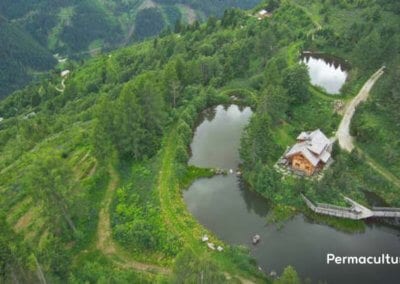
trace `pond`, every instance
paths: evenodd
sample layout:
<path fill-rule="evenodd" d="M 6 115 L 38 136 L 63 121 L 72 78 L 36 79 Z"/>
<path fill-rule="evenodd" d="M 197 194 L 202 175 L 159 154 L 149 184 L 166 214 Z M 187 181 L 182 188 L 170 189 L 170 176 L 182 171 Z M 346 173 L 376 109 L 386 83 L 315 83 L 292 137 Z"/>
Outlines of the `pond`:
<path fill-rule="evenodd" d="M 388 253 L 394 256 L 400 256 L 400 238 L 399 231 L 385 226 L 373 223 L 368 225 L 365 233 L 355 234 L 347 234 L 324 225 L 316 224 L 300 215 L 285 223 L 283 228 L 278 228 L 274 225 L 268 225 L 266 220 L 269 210 L 269 204 L 260 195 L 247 189 L 235 175 L 227 175 L 204 179 L 200 179 L 193 183 L 188 190 L 184 192 L 184 199 L 189 210 L 197 220 L 226 243 L 234 245 L 245 245 L 249 247 L 252 255 L 265 273 L 269 273 L 273 270 L 280 274 L 287 265 L 294 266 L 302 278 L 311 278 L 315 284 L 319 280 L 331 283 L 397 283 L 400 276 L 400 265 L 326 265 L 326 253 L 333 253 L 339 256 L 374 256 Z M 203 113 L 192 142 L 192 156 L 189 163 L 193 165 L 205 167 L 217 167 L 227 169 L 236 169 L 240 161 L 238 150 L 241 132 L 248 122 L 252 113 L 251 108 L 241 108 L 235 105 L 229 106 L 218 106 Z M 251 244 L 252 237 L 258 233 L 261 237 L 261 241 L 256 247 Z"/>
<path fill-rule="evenodd" d="M 345 82 L 347 78 L 347 73 L 348 67 L 346 63 L 338 58 L 323 54 L 311 53 L 307 52 L 302 54 L 301 61 L 308 66 L 310 78 L 313 85 L 319 86 L 326 90 L 327 93 L 332 94 L 339 94 L 341 89 Z"/>

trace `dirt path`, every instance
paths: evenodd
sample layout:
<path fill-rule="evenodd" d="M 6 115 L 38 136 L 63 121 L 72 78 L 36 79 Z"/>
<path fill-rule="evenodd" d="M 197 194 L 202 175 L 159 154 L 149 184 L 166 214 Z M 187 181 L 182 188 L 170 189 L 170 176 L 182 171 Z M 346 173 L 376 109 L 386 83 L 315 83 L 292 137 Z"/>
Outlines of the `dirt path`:
<path fill-rule="evenodd" d="M 66 78 L 63 78 L 61 82 L 61 88 L 55 87 L 55 88 L 58 92 L 63 93 L 65 89 L 65 82 Z"/>
<path fill-rule="evenodd" d="M 110 218 L 110 213 L 109 211 L 112 200 L 113 195 L 117 187 L 119 182 L 119 178 L 117 174 L 114 169 L 110 166 L 109 172 L 110 176 L 110 180 L 107 189 L 104 199 L 101 205 L 101 209 L 99 213 L 99 220 L 98 224 L 97 233 L 98 238 L 97 240 L 96 247 L 107 255 L 116 253 L 116 248 L 114 243 L 112 239 L 112 234 Z"/>
<path fill-rule="evenodd" d="M 350 124 L 353 116 L 355 112 L 356 108 L 360 103 L 365 101 L 368 97 L 371 89 L 375 83 L 380 77 L 384 72 L 384 67 L 381 67 L 378 71 L 373 74 L 370 78 L 364 85 L 359 92 L 356 97 L 353 98 L 351 102 L 347 106 L 344 115 L 338 129 L 336 133 L 336 137 L 338 141 L 341 148 L 346 150 L 346 151 L 350 152 L 354 149 L 353 138 L 350 134 Z"/>
<path fill-rule="evenodd" d="M 121 267 L 127 269 L 132 269 L 145 272 L 150 272 L 167 275 L 171 274 L 171 270 L 169 269 L 150 264 L 139 262 L 132 260 L 128 254 L 123 251 L 112 239 L 112 231 L 110 219 L 110 208 L 113 195 L 119 183 L 119 177 L 114 168 L 111 165 L 109 169 L 110 180 L 104 199 L 101 205 L 101 209 L 99 213 L 99 219 L 97 231 L 97 238 L 96 247 L 107 256 L 111 257 L 116 264 Z"/>

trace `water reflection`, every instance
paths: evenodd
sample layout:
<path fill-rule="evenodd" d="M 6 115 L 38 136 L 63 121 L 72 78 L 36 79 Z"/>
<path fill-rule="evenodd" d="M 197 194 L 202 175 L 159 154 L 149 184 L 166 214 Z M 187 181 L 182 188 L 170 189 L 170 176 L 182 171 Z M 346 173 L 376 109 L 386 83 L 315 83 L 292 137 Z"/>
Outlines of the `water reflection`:
<path fill-rule="evenodd" d="M 266 218 L 270 208 L 269 209 L 269 204 L 259 194 L 246 188 L 246 184 L 244 183 L 239 179 L 238 180 L 238 187 L 241 195 L 245 203 L 247 210 L 249 213 L 253 212 L 259 216 L 259 217 Z"/>
<path fill-rule="evenodd" d="M 188 209 L 199 222 L 214 233 L 222 240 L 230 244 L 247 245 L 260 267 L 267 273 L 274 269 L 280 274 L 287 265 L 293 265 L 303 278 L 309 277 L 315 281 L 326 281 L 330 283 L 397 283 L 400 276 L 400 271 L 396 265 L 376 265 L 372 266 L 364 265 L 326 265 L 326 256 L 329 252 L 339 256 L 373 256 L 388 253 L 394 256 L 400 256 L 400 250 L 399 231 L 383 225 L 369 224 L 366 228 L 365 233 L 354 234 L 344 233 L 327 226 L 315 223 L 299 215 L 290 220 L 281 228 L 266 223 L 269 206 L 267 202 L 257 194 L 246 189 L 234 174 L 224 176 L 218 176 L 208 179 L 199 179 L 183 194 Z M 235 168 L 240 161 L 238 153 L 240 133 L 247 123 L 251 115 L 251 110 L 247 107 L 241 112 L 237 106 L 224 107 L 219 105 L 215 110 L 215 118 L 211 122 L 203 118 L 195 133 L 192 145 L 193 155 L 191 159 L 192 164 L 200 166 L 213 166 L 217 165 L 223 168 Z M 259 234 L 261 238 L 259 245 L 253 246 L 250 241 L 255 234 Z"/>
<path fill-rule="evenodd" d="M 201 116 L 200 120 L 206 120 L 210 122 L 214 119 L 217 111 L 216 108 L 210 108 L 208 109 L 207 109 L 202 112 L 202 116 Z"/>
<path fill-rule="evenodd" d="M 337 58 L 327 55 L 306 53 L 301 56 L 301 61 L 307 65 L 309 69 L 309 73 L 311 80 L 311 84 L 319 86 L 325 89 L 328 93 L 332 94 L 336 94 L 340 93 L 340 90 L 347 78 L 347 73 L 348 67 L 346 63 Z"/>
<path fill-rule="evenodd" d="M 240 142 L 241 131 L 247 123 L 252 113 L 250 108 L 246 107 L 241 111 L 238 105 L 223 106 L 221 105 L 203 112 L 200 118 L 200 124 L 196 130 L 191 146 L 192 152 L 192 156 L 189 161 L 189 164 L 204 167 L 210 167 L 226 169 L 236 169 L 240 161 L 238 150 Z"/>

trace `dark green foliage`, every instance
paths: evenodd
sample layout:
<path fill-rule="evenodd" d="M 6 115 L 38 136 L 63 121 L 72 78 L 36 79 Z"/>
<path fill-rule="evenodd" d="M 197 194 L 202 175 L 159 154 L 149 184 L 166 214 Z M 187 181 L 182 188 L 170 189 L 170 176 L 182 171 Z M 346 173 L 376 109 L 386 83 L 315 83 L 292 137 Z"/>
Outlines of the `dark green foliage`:
<path fill-rule="evenodd" d="M 399 150 L 400 124 L 400 117 L 398 107 L 400 104 L 400 84 L 398 79 L 400 74 L 400 69 L 394 61 L 392 66 L 386 70 L 385 74 L 380 80 L 377 85 L 373 90 L 371 100 L 357 110 L 351 129 L 352 133 L 356 138 L 361 147 L 375 159 L 380 164 L 389 169 L 392 174 L 399 177 L 400 164 L 399 161 L 400 154 Z"/>
<path fill-rule="evenodd" d="M 197 256 L 191 249 L 187 248 L 177 256 L 175 263 L 174 269 L 174 273 L 172 281 L 174 283 L 226 283 L 226 279 L 223 273 L 213 261 L 210 256 L 205 255 Z"/>
<path fill-rule="evenodd" d="M 189 158 L 188 150 L 186 146 L 187 145 L 178 145 L 176 152 L 176 160 L 181 163 L 183 164 L 187 162 Z"/>
<path fill-rule="evenodd" d="M 292 266 L 289 266 L 285 268 L 282 274 L 274 283 L 279 284 L 300 284 L 302 283 L 300 278 L 295 270 Z"/>
<path fill-rule="evenodd" d="M 221 20 L 221 25 L 226 28 L 229 27 L 236 27 L 240 24 L 244 22 L 243 12 L 237 9 L 226 9 Z"/>
<path fill-rule="evenodd" d="M 0 13 L 10 19 L 12 19 L 20 17 L 24 15 L 30 11 L 31 10 L 35 8 L 39 1 L 34 0 L 30 1 L 19 0 L 15 1 L 11 0 L 5 0 L 0 2 Z"/>
<path fill-rule="evenodd" d="M 182 94 L 182 84 L 184 74 L 183 73 L 183 68 L 184 68 L 183 64 L 182 59 L 178 58 L 177 60 L 172 60 L 168 62 L 165 68 L 164 75 L 164 89 L 166 93 L 165 96 L 169 104 L 174 108 L 179 104 L 180 98 Z"/>
<path fill-rule="evenodd" d="M 190 143 L 192 136 L 192 130 L 188 124 L 185 121 L 181 120 L 180 120 L 177 127 L 178 135 L 181 137 L 185 144 L 186 145 L 190 144 Z"/>
<path fill-rule="evenodd" d="M 4 19 L 2 19 L 0 14 L 0 99 L 18 88 L 27 84 L 31 78 L 30 69 L 41 71 L 49 69 L 55 65 L 56 61 L 48 51 L 37 43 L 29 34 L 25 32 L 16 25 L 9 23 Z"/>
<path fill-rule="evenodd" d="M 121 41 L 120 29 L 106 10 L 101 8 L 98 6 L 93 4 L 91 0 L 80 1 L 72 18 L 72 25 L 64 27 L 60 39 L 66 43 L 73 53 L 75 52 L 87 49 L 91 42 L 97 39 L 102 39 L 108 43 Z"/>
<path fill-rule="evenodd" d="M 114 264 L 108 259 L 100 253 L 96 252 L 97 253 L 91 253 L 85 256 L 86 257 L 75 264 L 72 273 L 68 277 L 68 283 L 122 283 L 126 284 L 135 283 L 153 283 L 156 281 L 151 276 L 142 274 L 133 270 L 122 270 Z"/>
<path fill-rule="evenodd" d="M 147 37 L 151 37 L 159 34 L 163 29 L 165 24 L 163 18 L 162 13 L 156 8 L 147 8 L 149 9 L 144 9 L 139 12 L 136 18 L 135 27 L 135 31 L 134 35 L 136 40 L 141 40 Z"/>
<path fill-rule="evenodd" d="M 52 277 L 56 280 L 60 281 L 68 277 L 70 267 L 72 260 L 70 252 L 63 243 L 61 239 L 52 235 L 50 235 L 46 240 L 42 247 L 38 251 L 37 260 L 44 265 L 42 266 L 47 268 L 51 273 Z"/>
<path fill-rule="evenodd" d="M 103 137 L 105 142 L 110 141 L 121 156 L 125 158 L 139 160 L 145 157 L 150 157 L 154 155 L 157 150 L 160 143 L 160 139 L 165 116 L 164 109 L 164 102 L 159 88 L 156 83 L 156 79 L 155 74 L 148 73 L 140 76 L 134 80 L 125 85 L 119 97 L 115 102 L 109 101 L 104 101 L 97 112 L 98 124 L 94 132 L 95 140 Z M 108 151 L 100 142 L 95 151 L 101 156 Z"/>
<path fill-rule="evenodd" d="M 288 68 L 284 76 L 283 84 L 287 90 L 287 94 L 289 99 L 289 103 L 292 105 L 302 104 L 306 103 L 309 99 L 310 95 L 308 88 L 309 84 L 310 84 L 310 80 L 308 72 L 306 65 L 302 64 L 297 64 L 299 65 L 294 65 Z"/>
<path fill-rule="evenodd" d="M 71 206 L 73 202 L 73 198 L 77 198 L 77 196 L 71 195 L 67 196 L 73 186 L 74 186 L 70 169 L 66 167 L 61 158 L 55 157 L 46 157 L 44 158 L 38 159 L 26 170 L 26 181 L 24 185 L 30 192 L 36 203 L 46 207 L 45 213 L 48 223 L 55 227 L 51 228 L 53 233 L 59 236 L 64 234 L 69 235 L 78 231 L 71 217 Z M 68 227 L 71 231 L 69 234 L 65 227 Z M 74 194 L 78 195 L 78 191 Z"/>
<path fill-rule="evenodd" d="M 254 185 L 261 194 L 269 200 L 273 200 L 282 193 L 283 187 L 281 180 L 280 181 L 281 175 L 272 167 L 257 165 L 258 173 Z"/>
<path fill-rule="evenodd" d="M 8 283 L 14 281 L 28 282 L 35 281 L 35 277 L 33 273 L 27 269 L 28 263 L 29 252 L 26 248 L 22 242 L 21 237 L 17 235 L 6 221 L 6 215 L 0 211 L 0 282 L 3 283 Z"/>
<path fill-rule="evenodd" d="M 354 57 L 358 66 L 359 66 L 366 70 L 374 70 L 382 65 L 382 56 L 383 50 L 381 46 L 381 40 L 380 36 L 377 31 L 375 31 L 365 37 L 361 38 L 354 50 Z M 368 60 L 365 59 L 368 58 Z"/>
<path fill-rule="evenodd" d="M 142 252 L 155 252 L 160 251 L 169 256 L 174 256 L 179 246 L 176 238 L 166 230 L 160 215 L 159 201 L 157 199 L 157 195 L 154 191 L 156 184 L 156 177 L 154 174 L 156 161 L 145 163 L 135 164 L 132 168 L 127 177 L 127 183 L 116 191 L 115 208 L 112 215 L 112 221 L 114 225 L 114 237 L 123 245 L 138 253 Z"/>
<path fill-rule="evenodd" d="M 187 167 L 188 149 L 197 114 L 210 105 L 233 102 L 250 103 L 256 112 L 242 140 L 244 177 L 253 187 L 279 206 L 276 215 L 287 216 L 283 210 L 303 207 L 299 193 L 304 192 L 312 201 L 342 203 L 341 192 L 363 202 L 361 191 L 366 188 L 378 193 L 393 204 L 399 204 L 397 189 L 366 164 L 363 155 L 335 154 L 335 162 L 320 182 L 313 183 L 279 176 L 272 166 L 300 131 L 320 128 L 329 136 L 337 126 L 340 117 L 332 113 L 332 100 L 309 86 L 306 68 L 297 66 L 299 49 L 309 47 L 346 55 L 353 65 L 351 76 L 369 76 L 364 63 L 352 53 L 356 48 L 365 49 L 364 36 L 380 41 L 373 46 L 381 51 L 370 55 L 375 65 L 393 61 L 387 70 L 388 77 L 377 88 L 383 91 L 372 94 L 378 98 L 359 111 L 374 115 L 357 117 L 354 132 L 365 150 L 368 142 L 380 152 L 394 174 L 398 172 L 398 99 L 397 40 L 398 26 L 387 9 L 377 14 L 375 8 L 359 15 L 365 20 L 351 19 L 338 30 L 336 17 L 346 12 L 338 6 L 331 6 L 330 21 L 318 32 L 309 14 L 287 2 L 274 11 L 273 17 L 260 21 L 243 11 L 228 10 L 221 21 L 212 18 L 204 25 L 179 26 L 179 35 L 166 33 L 161 37 L 94 58 L 83 64 L 68 64 L 71 71 L 63 94 L 54 89 L 61 84 L 58 72 L 51 73 L 44 80 L 17 92 L 0 103 L 0 129 L 1 207 L 9 212 L 10 227 L 15 226 L 21 216 L 33 208 L 30 199 L 44 207 L 35 216 L 39 221 L 21 232 L 21 244 L 33 246 L 32 252 L 19 254 L 34 268 L 31 255 L 35 255 L 52 281 L 140 283 L 147 279 L 117 267 L 92 251 L 98 213 L 107 183 L 107 168 L 113 163 L 125 161 L 129 174 L 121 170 L 121 183 L 111 207 L 113 238 L 128 252 L 138 257 L 169 263 L 182 250 L 181 229 L 193 228 L 194 222 L 184 207 L 174 207 L 175 198 L 181 198 L 178 187 L 197 175 L 208 176 L 209 170 L 199 171 Z M 132 1 L 132 11 L 126 2 L 92 1 L 83 1 L 87 19 L 79 19 L 80 15 L 71 13 L 71 27 L 77 28 L 76 23 L 98 24 L 108 32 L 96 30 L 96 36 L 81 34 L 83 43 L 75 43 L 72 29 L 68 44 L 54 43 L 61 50 L 73 49 L 68 45 L 107 46 L 107 41 L 120 43 L 127 39 L 118 35 L 119 27 L 111 14 L 119 12 L 128 24 L 122 30 L 129 30 L 138 1 Z M 196 280 L 202 269 L 210 281 L 222 282 L 218 268 L 207 258 L 192 256 L 181 257 L 189 269 L 176 268 L 177 280 L 188 274 L 189 279 Z M 254 272 L 254 265 L 246 251 L 228 248 L 219 257 L 227 258 L 244 271 Z M 35 39 L 45 42 L 39 35 L 48 32 L 54 22 L 51 18 L 43 24 L 43 32 L 37 24 L 31 26 Z M 42 21 L 59 2 L 53 1 L 42 13 L 32 12 L 31 22 Z M 169 208 L 160 208 L 160 183 L 166 190 L 164 197 L 170 198 Z M 169 180 L 162 180 L 160 155 L 168 157 L 161 165 L 171 173 Z M 162 147 L 163 138 L 171 138 L 173 148 Z M 17 12 L 13 17 L 26 28 L 26 22 L 21 20 L 30 5 L 21 17 Z M 74 5 L 74 12 L 79 11 L 79 2 L 65 2 L 66 6 Z M 72 220 L 77 232 L 71 233 L 67 215 Z M 7 228 L 5 242 L 15 237 Z M 30 270 L 17 262 L 28 276 Z M 190 240 L 190 233 L 187 238 L 196 247 L 199 240 Z M 355 3 L 346 2 L 346 6 L 355 8 Z M 166 9 L 158 7 L 168 19 Z M 372 133 L 377 140 L 367 139 Z M 315 15 L 315 19 L 322 19 L 324 15 Z M 28 233 L 37 233 L 31 240 Z M 379 148 L 383 140 L 386 149 Z M 9 251 L 6 247 L 5 254 L 8 260 Z M 295 279 L 292 272 L 287 279 Z M 181 1 L 190 5 L 194 1 Z"/>
<path fill-rule="evenodd" d="M 171 26 L 176 26 L 178 22 L 180 24 L 182 19 L 182 15 L 179 9 L 175 6 L 163 6 L 164 13 L 165 13 L 167 17 L 167 21 L 170 27 Z M 180 30 L 177 30 L 175 29 L 175 32 L 180 32 Z"/>
<path fill-rule="evenodd" d="M 241 155 L 244 161 L 245 165 L 252 167 L 259 163 L 269 163 L 273 162 L 273 158 L 275 154 L 275 146 L 272 138 L 271 125 L 270 119 L 268 113 L 261 113 L 263 114 L 258 114 L 252 117 L 248 127 L 246 128 L 244 133 L 242 137 L 241 146 Z"/>
<path fill-rule="evenodd" d="M 5 0 L 0 2 L 0 98 L 24 86 L 33 79 L 31 71 L 46 71 L 53 67 L 56 62 L 51 54 L 56 53 L 77 59 L 81 59 L 103 50 L 109 50 L 126 44 L 132 41 L 132 31 L 134 40 L 141 40 L 145 38 L 157 35 L 167 27 L 173 27 L 177 22 L 180 27 L 175 31 L 180 32 L 186 28 L 180 24 L 182 17 L 178 4 L 185 4 L 199 14 L 204 15 L 221 15 L 225 8 L 234 7 L 250 8 L 258 2 L 257 0 L 237 1 L 226 0 L 222 1 L 201 1 L 197 0 L 185 1 L 174 0 L 170 1 L 160 1 L 155 8 L 138 10 L 142 2 L 138 0 L 125 1 L 69 0 L 63 1 L 43 0 L 15 1 Z M 5 24 L 7 20 L 12 20 L 13 24 Z M 202 20 L 196 16 L 198 20 Z"/>
<path fill-rule="evenodd" d="M 162 4 L 173 4 L 180 3 L 188 5 L 193 8 L 200 11 L 204 12 L 207 16 L 211 15 L 218 16 L 222 15 L 225 9 L 232 7 L 248 9 L 253 7 L 260 2 L 257 0 L 220 0 L 216 1 L 212 0 L 204 0 L 200 1 L 196 0 L 156 0 L 155 2 Z"/>
<path fill-rule="evenodd" d="M 265 110 L 270 116 L 272 120 L 273 125 L 276 126 L 281 122 L 287 118 L 287 113 L 289 110 L 289 103 L 288 105 L 289 98 L 287 97 L 286 90 L 278 85 L 275 87 L 271 86 L 267 88 L 264 92 L 263 99 L 262 97 L 263 103 L 262 107 L 266 109 Z"/>

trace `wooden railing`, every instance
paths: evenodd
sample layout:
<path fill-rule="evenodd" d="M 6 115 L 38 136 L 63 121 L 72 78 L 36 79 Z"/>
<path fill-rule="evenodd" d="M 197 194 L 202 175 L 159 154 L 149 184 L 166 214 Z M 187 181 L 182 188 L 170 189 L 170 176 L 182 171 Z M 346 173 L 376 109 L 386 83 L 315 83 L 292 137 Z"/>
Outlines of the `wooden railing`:
<path fill-rule="evenodd" d="M 371 209 L 367 208 L 347 197 L 344 199 L 353 205 L 350 207 L 343 207 L 330 204 L 320 203 L 313 203 L 307 198 L 302 194 L 301 196 L 307 205 L 312 211 L 316 213 L 321 214 L 342 218 L 346 218 L 356 220 L 364 219 L 373 217 L 394 218 L 400 218 L 400 208 L 378 207 L 374 207 Z"/>

